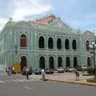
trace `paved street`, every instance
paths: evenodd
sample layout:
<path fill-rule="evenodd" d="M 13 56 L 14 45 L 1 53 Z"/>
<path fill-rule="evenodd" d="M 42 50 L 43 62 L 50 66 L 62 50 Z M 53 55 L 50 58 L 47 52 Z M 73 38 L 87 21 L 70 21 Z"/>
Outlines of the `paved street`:
<path fill-rule="evenodd" d="M 96 96 L 96 88 L 94 87 L 85 86 L 81 85 L 73 84 L 60 83 L 49 81 L 42 81 L 40 80 L 41 76 L 40 75 L 38 76 L 39 75 L 35 76 L 37 75 L 30 76 L 30 80 L 26 80 L 26 77 L 24 76 L 18 75 L 14 75 L 10 77 L 6 76 L 0 76 L 0 96 L 65 96 L 63 95 L 68 96 Z"/>

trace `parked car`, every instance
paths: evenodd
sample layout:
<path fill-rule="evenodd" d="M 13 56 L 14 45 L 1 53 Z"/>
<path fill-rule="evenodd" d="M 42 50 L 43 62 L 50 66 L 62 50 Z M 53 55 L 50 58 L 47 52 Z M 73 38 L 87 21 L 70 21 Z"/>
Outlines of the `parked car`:
<path fill-rule="evenodd" d="M 39 75 L 41 74 L 41 69 L 35 69 L 34 74 Z"/>
<path fill-rule="evenodd" d="M 57 69 L 57 72 L 60 73 L 64 73 L 64 68 L 61 67 Z"/>
<path fill-rule="evenodd" d="M 54 72 L 54 70 L 52 69 L 46 69 L 45 72 L 47 74 L 53 74 Z"/>
<path fill-rule="evenodd" d="M 83 66 L 82 67 L 82 71 L 87 71 L 88 67 L 85 65 Z"/>
<path fill-rule="evenodd" d="M 65 72 L 73 72 L 77 69 L 73 68 L 69 68 L 71 67 L 67 68 L 66 67 Z"/>

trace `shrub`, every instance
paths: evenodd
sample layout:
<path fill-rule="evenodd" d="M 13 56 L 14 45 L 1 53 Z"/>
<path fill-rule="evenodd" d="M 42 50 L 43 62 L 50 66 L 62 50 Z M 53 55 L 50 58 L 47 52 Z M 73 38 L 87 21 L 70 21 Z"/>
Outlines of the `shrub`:
<path fill-rule="evenodd" d="M 89 66 L 87 70 L 89 74 L 95 74 L 96 70 L 96 68 L 90 67 Z"/>
<path fill-rule="evenodd" d="M 96 83 L 96 76 L 95 78 L 87 79 L 87 82 L 91 82 Z"/>
<path fill-rule="evenodd" d="M 94 68 L 92 67 L 88 67 L 87 71 L 88 71 L 89 74 L 94 74 Z"/>

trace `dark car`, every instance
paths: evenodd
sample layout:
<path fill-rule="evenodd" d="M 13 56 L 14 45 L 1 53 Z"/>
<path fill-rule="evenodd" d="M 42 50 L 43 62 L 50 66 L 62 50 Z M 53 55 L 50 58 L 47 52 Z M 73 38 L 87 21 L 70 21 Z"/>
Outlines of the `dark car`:
<path fill-rule="evenodd" d="M 54 70 L 52 69 L 46 69 L 45 72 L 47 74 L 53 74 L 54 72 Z"/>
<path fill-rule="evenodd" d="M 39 75 L 41 74 L 41 69 L 35 69 L 34 74 Z"/>

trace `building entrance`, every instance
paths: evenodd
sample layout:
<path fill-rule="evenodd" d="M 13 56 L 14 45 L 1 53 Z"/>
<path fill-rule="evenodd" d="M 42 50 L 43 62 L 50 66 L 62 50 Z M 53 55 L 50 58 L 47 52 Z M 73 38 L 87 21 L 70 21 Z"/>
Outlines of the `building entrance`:
<path fill-rule="evenodd" d="M 20 64 L 21 68 L 21 72 L 22 72 L 24 67 L 27 67 L 27 61 L 26 56 L 23 56 L 22 55 Z"/>
<path fill-rule="evenodd" d="M 55 58 L 51 57 L 49 59 L 49 69 L 54 69 L 54 59 Z"/>

